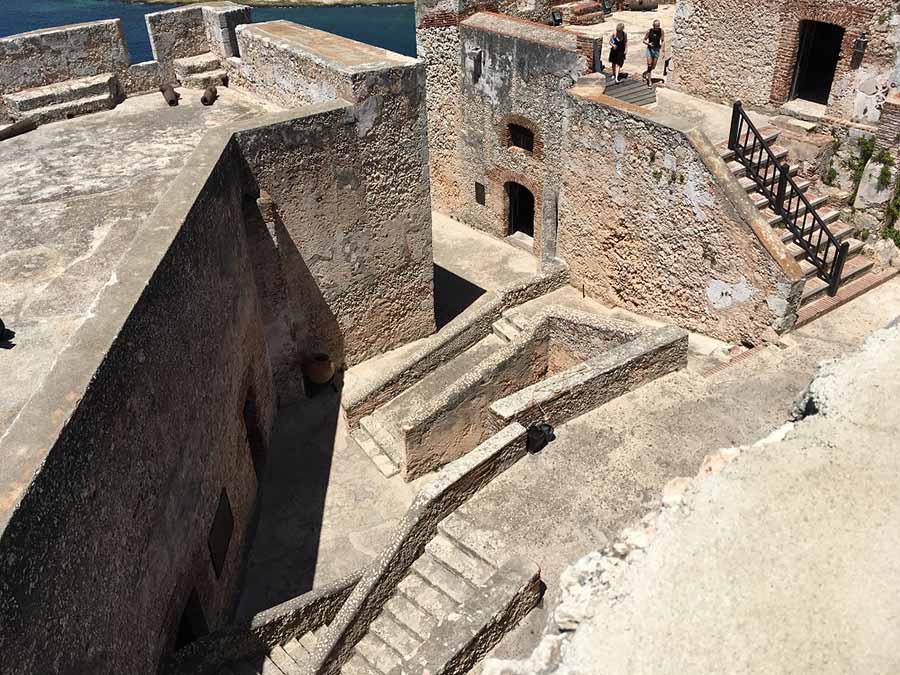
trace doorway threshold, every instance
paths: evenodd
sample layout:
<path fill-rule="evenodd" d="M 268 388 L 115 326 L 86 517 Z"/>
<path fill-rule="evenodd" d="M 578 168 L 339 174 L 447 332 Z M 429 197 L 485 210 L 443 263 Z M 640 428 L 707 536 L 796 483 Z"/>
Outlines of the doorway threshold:
<path fill-rule="evenodd" d="M 798 118 L 810 122 L 820 122 L 826 115 L 827 105 L 799 98 L 787 102 L 781 106 L 780 111 L 783 114 Z"/>
<path fill-rule="evenodd" d="M 506 237 L 507 242 L 530 253 L 533 253 L 533 248 L 534 242 L 533 237 L 518 231 Z"/>

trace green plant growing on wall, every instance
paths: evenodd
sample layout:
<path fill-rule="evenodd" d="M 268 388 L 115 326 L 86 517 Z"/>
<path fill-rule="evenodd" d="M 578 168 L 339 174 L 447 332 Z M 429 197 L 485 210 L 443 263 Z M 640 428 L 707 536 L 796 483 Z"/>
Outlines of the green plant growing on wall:
<path fill-rule="evenodd" d="M 862 228 L 857 234 L 858 238 L 863 241 L 867 240 L 870 236 L 871 232 L 870 232 L 869 228 Z"/>
<path fill-rule="evenodd" d="M 850 201 L 851 204 L 855 201 L 865 168 L 867 164 L 874 154 L 875 146 L 875 141 L 874 137 L 860 137 L 857 142 L 858 148 L 858 152 L 855 157 L 851 156 L 845 162 L 845 166 L 850 173 L 853 187 L 851 192 Z"/>
<path fill-rule="evenodd" d="M 827 185 L 832 187 L 836 185 L 838 172 L 834 165 L 833 160 L 829 162 L 829 165 L 825 176 L 822 181 Z"/>
<path fill-rule="evenodd" d="M 880 192 L 886 189 L 891 185 L 892 174 L 890 166 L 886 164 L 882 166 L 877 179 L 877 188 Z"/>
<path fill-rule="evenodd" d="M 886 209 L 885 222 L 887 228 L 892 229 L 897 220 L 900 215 L 900 179 L 898 179 L 894 187 L 894 192 L 892 198 L 888 204 Z"/>
<path fill-rule="evenodd" d="M 652 173 L 654 180 L 658 181 L 661 179 L 662 175 L 662 171 L 658 169 L 654 169 Z"/>
<path fill-rule="evenodd" d="M 882 232 L 882 238 L 892 240 L 894 244 L 900 247 L 900 230 L 897 230 L 892 227 L 886 227 Z"/>

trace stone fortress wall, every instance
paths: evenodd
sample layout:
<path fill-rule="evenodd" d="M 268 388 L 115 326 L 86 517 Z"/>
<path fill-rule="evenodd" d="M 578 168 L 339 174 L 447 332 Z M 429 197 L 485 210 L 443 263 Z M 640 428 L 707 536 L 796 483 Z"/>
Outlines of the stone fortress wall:
<path fill-rule="evenodd" d="M 869 124 L 878 123 L 882 105 L 889 92 L 900 83 L 900 67 L 896 55 L 900 26 L 894 3 L 889 0 L 766 0 L 751 3 L 744 0 L 679 0 L 676 9 L 674 30 L 671 41 L 674 68 L 670 82 L 675 87 L 690 93 L 726 103 L 739 99 L 749 106 L 776 108 L 788 100 L 796 64 L 801 21 L 809 20 L 838 25 L 846 29 L 826 114 L 834 118 Z M 868 37 L 868 45 L 858 69 L 852 67 L 854 42 L 863 34 Z"/>
<path fill-rule="evenodd" d="M 0 441 L 0 648 L 10 672 L 150 672 L 175 645 L 180 625 L 201 633 L 230 620 L 252 528 L 260 472 L 277 406 L 304 395 L 301 366 L 312 350 L 329 350 L 339 367 L 433 332 L 431 228 L 428 191 L 422 66 L 415 60 L 381 51 L 376 59 L 365 45 L 276 21 L 289 35 L 280 59 L 324 63 L 321 50 L 336 49 L 322 81 L 354 81 L 352 101 L 338 97 L 326 87 L 285 111 L 208 132 L 93 306 L 91 319 L 77 332 L 38 391 Z M 245 64 L 259 92 L 273 92 L 280 86 L 262 56 Z M 185 53 L 156 39 L 157 55 Z M 173 10 L 172 20 L 195 20 L 197 11 Z M 251 53 L 252 29 L 241 37 Z M 241 69 L 239 57 L 230 56 L 232 68 Z M 116 22 L 103 22 L 106 30 L 118 30 Z"/>
<path fill-rule="evenodd" d="M 234 31 L 237 25 L 251 22 L 249 8 L 227 2 L 218 2 L 147 14 L 145 18 L 154 60 L 132 64 L 120 19 L 115 19 L 51 28 L 0 38 L 0 124 L 15 117 L 6 95 L 34 88 L 108 74 L 113 80 L 113 98 L 120 100 L 129 95 L 154 91 L 163 83 L 177 81 L 174 62 L 178 59 L 210 52 L 222 60 L 237 55 L 237 45 Z"/>
<path fill-rule="evenodd" d="M 525 186 L 535 197 L 533 253 L 545 265 L 559 258 L 569 266 L 573 282 L 593 297 L 723 339 L 756 341 L 768 327 L 786 328 L 794 321 L 802 276 L 780 241 L 734 205 L 744 197 L 707 139 L 685 133 L 677 120 L 656 120 L 651 112 L 603 97 L 583 96 L 597 90 L 576 84 L 590 69 L 586 51 L 573 34 L 551 26 L 483 11 L 461 20 L 456 29 L 458 46 L 425 63 L 429 73 L 429 97 L 441 100 L 438 118 L 428 117 L 434 207 L 473 227 L 502 238 L 508 234 L 509 201 L 505 186 L 510 180 Z M 419 41 L 436 38 L 434 23 L 448 20 L 429 3 L 418 3 Z M 509 143 L 508 124 L 526 127 L 534 136 L 531 153 Z"/>

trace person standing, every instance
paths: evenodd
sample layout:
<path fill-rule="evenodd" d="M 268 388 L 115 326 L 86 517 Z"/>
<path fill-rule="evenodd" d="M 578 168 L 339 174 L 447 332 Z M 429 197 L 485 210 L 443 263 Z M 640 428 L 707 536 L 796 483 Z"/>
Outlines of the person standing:
<path fill-rule="evenodd" d="M 652 85 L 652 73 L 657 65 L 665 40 L 664 31 L 661 29 L 660 20 L 655 20 L 651 28 L 647 33 L 643 41 L 647 48 L 646 52 L 647 62 L 647 69 L 642 77 L 650 88 Z"/>
<path fill-rule="evenodd" d="M 620 22 L 617 24 L 615 32 L 610 36 L 610 45 L 609 60 L 612 66 L 615 83 L 620 83 L 621 70 L 625 62 L 627 50 L 627 35 L 624 29 L 624 24 Z"/>

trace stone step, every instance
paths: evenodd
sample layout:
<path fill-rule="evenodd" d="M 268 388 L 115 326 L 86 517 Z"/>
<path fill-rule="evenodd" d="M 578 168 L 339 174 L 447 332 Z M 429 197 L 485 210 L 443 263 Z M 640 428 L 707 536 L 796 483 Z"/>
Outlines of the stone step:
<path fill-rule="evenodd" d="M 398 584 L 398 592 L 420 609 L 439 622 L 442 618 L 455 609 L 457 603 L 450 597 L 430 584 L 413 569 Z"/>
<path fill-rule="evenodd" d="M 421 638 L 404 625 L 396 620 L 388 613 L 382 612 L 370 625 L 369 631 L 378 637 L 404 660 L 409 658 L 418 648 L 422 642 Z"/>
<path fill-rule="evenodd" d="M 838 211 L 828 209 L 819 212 L 820 216 L 829 227 L 829 228 L 836 237 L 838 231 L 844 232 L 847 227 L 851 233 L 855 228 L 844 223 L 839 218 L 840 215 Z M 779 228 L 781 239 L 786 245 L 793 241 L 793 234 L 785 228 Z M 808 233 L 812 226 L 804 229 L 804 234 Z"/>
<path fill-rule="evenodd" d="M 499 542 L 498 533 L 481 529 L 471 524 L 460 512 L 466 508 L 465 504 L 461 509 L 441 521 L 438 526 L 438 531 L 446 537 L 452 540 L 456 546 L 494 567 L 498 567 L 503 563 L 506 553 Z"/>
<path fill-rule="evenodd" d="M 107 93 L 87 98 L 56 104 L 32 110 L 26 116 L 34 119 L 39 125 L 69 119 L 80 116 L 112 109 L 117 105 L 111 94 Z"/>
<path fill-rule="evenodd" d="M 475 587 L 458 573 L 446 566 L 427 551 L 415 563 L 416 571 L 428 582 L 456 601 L 461 603 L 465 598 Z"/>
<path fill-rule="evenodd" d="M 801 260 L 800 263 L 801 271 L 807 278 L 814 277 L 816 273 L 816 268 L 809 260 Z M 848 260 L 862 249 L 863 245 L 863 242 L 855 239 L 849 239 L 850 247 L 848 251 Z M 834 253 L 833 251 L 828 254 L 828 260 L 833 259 Z"/>
<path fill-rule="evenodd" d="M 819 209 L 825 206 L 829 199 L 829 195 L 807 195 L 807 198 L 816 213 L 824 220 L 823 212 L 831 213 L 831 210 L 825 208 Z M 762 208 L 761 212 L 767 220 L 768 224 L 772 226 L 778 225 L 783 222 L 783 216 L 777 215 L 769 208 Z M 790 204 L 796 209 L 792 212 L 799 216 L 806 214 L 808 209 L 805 204 L 801 203 L 798 209 L 796 204 Z M 811 218 L 806 220 L 811 222 Z"/>
<path fill-rule="evenodd" d="M 357 644 L 354 651 L 375 671 L 387 675 L 395 668 L 402 664 L 402 656 L 373 632 L 369 630 Z"/>
<path fill-rule="evenodd" d="M 190 75 L 219 70 L 221 67 L 221 62 L 219 58 L 210 52 L 206 52 L 198 55 L 176 59 L 173 63 L 176 75 L 179 81 L 183 81 L 186 77 Z"/>
<path fill-rule="evenodd" d="M 351 438 L 372 461 L 383 475 L 387 478 L 389 478 L 399 473 L 399 468 L 392 458 L 389 456 L 375 438 L 371 435 L 369 431 L 360 425 L 351 432 Z"/>
<path fill-rule="evenodd" d="M 227 73 L 223 68 L 218 70 L 206 71 L 187 75 L 180 80 L 183 87 L 193 89 L 204 89 L 210 86 L 225 86 L 227 83 Z"/>
<path fill-rule="evenodd" d="M 855 231 L 855 227 L 847 224 L 842 221 L 838 221 L 828 228 L 838 241 L 842 241 L 851 237 Z M 782 235 L 782 240 L 784 241 L 788 249 L 798 261 L 805 257 L 804 249 L 798 244 L 794 240 L 790 233 L 787 231 L 787 240 Z M 815 235 L 811 243 L 817 244 L 817 250 L 825 247 L 827 239 L 823 236 L 820 242 L 817 237 Z"/>
<path fill-rule="evenodd" d="M 768 207 L 768 198 L 760 192 L 751 193 L 751 199 L 758 210 Z M 807 180 L 806 181 L 796 182 L 799 192 L 806 194 L 811 182 Z M 789 186 L 786 199 L 789 199 L 796 194 Z"/>
<path fill-rule="evenodd" d="M 398 622 L 417 635 L 422 640 L 427 639 L 438 622 L 435 617 L 416 605 L 401 593 L 395 593 L 385 606 L 384 611 L 389 614 Z"/>
<path fill-rule="evenodd" d="M 483 586 L 496 569 L 486 562 L 466 552 L 451 539 L 439 532 L 426 546 L 426 551 L 438 559 L 441 563 L 461 576 L 468 582 L 477 587 Z"/>
<path fill-rule="evenodd" d="M 733 159 L 731 159 L 726 162 L 729 169 L 735 177 L 740 178 L 747 175 L 747 167 Z M 777 162 L 782 163 L 788 154 L 788 150 L 782 146 L 775 145 L 770 147 Z M 762 157 L 756 156 L 754 166 L 758 168 L 764 165 L 769 158 L 764 152 Z"/>
<path fill-rule="evenodd" d="M 270 651 L 268 656 L 276 665 L 284 675 L 304 675 L 303 669 L 282 646 L 276 645 Z"/>
<path fill-rule="evenodd" d="M 317 637 L 311 630 L 298 638 L 296 638 L 299 643 L 308 654 L 312 654 L 317 646 Z"/>
<path fill-rule="evenodd" d="M 302 667 L 305 667 L 309 662 L 312 654 L 305 649 L 296 637 L 294 637 L 283 645 L 283 648 L 296 663 Z"/>
<path fill-rule="evenodd" d="M 757 191 L 758 187 L 756 181 L 745 175 L 738 179 L 741 186 L 749 193 Z M 811 183 L 807 180 L 795 180 L 795 182 L 802 191 L 805 191 Z M 772 184 L 776 178 L 776 174 L 773 172 L 767 179 L 764 184 L 768 186 Z M 792 177 L 796 177 L 800 167 L 794 166 L 790 168 L 789 173 Z"/>
<path fill-rule="evenodd" d="M 848 283 L 868 273 L 874 267 L 874 262 L 870 259 L 861 255 L 856 255 L 846 261 L 843 271 L 841 285 L 839 289 Z M 801 307 L 814 301 L 826 294 L 829 285 L 818 277 L 814 277 L 807 280 L 804 287 L 801 303 Z"/>
<path fill-rule="evenodd" d="M 772 126 L 767 126 L 759 129 L 759 131 L 763 138 L 770 146 L 776 143 L 782 130 Z M 728 140 L 726 139 L 716 144 L 720 152 L 720 156 L 724 161 L 728 162 L 734 158 L 734 152 L 728 149 Z"/>
<path fill-rule="evenodd" d="M 30 112 L 48 108 L 62 104 L 77 102 L 98 97 L 108 97 L 111 101 L 116 91 L 116 80 L 114 74 L 106 73 L 100 75 L 66 81 L 4 95 L 3 99 L 15 119 L 20 119 Z"/>
<path fill-rule="evenodd" d="M 359 429 L 367 433 L 379 450 L 388 457 L 395 465 L 399 465 L 401 441 L 384 422 L 383 416 L 369 415 L 360 419 L 359 424 Z"/>
<path fill-rule="evenodd" d="M 341 673 L 343 675 L 377 675 L 379 671 L 378 671 L 373 668 L 358 654 L 354 653 L 350 659 L 342 666 Z"/>
<path fill-rule="evenodd" d="M 890 268 L 877 272 L 871 271 L 871 264 L 866 272 L 855 276 L 849 281 L 845 275 L 844 281 L 839 288 L 837 293 L 833 298 L 822 293 L 813 301 L 801 306 L 795 328 L 802 326 L 825 314 L 889 280 L 895 277 L 900 271 L 895 268 Z"/>

